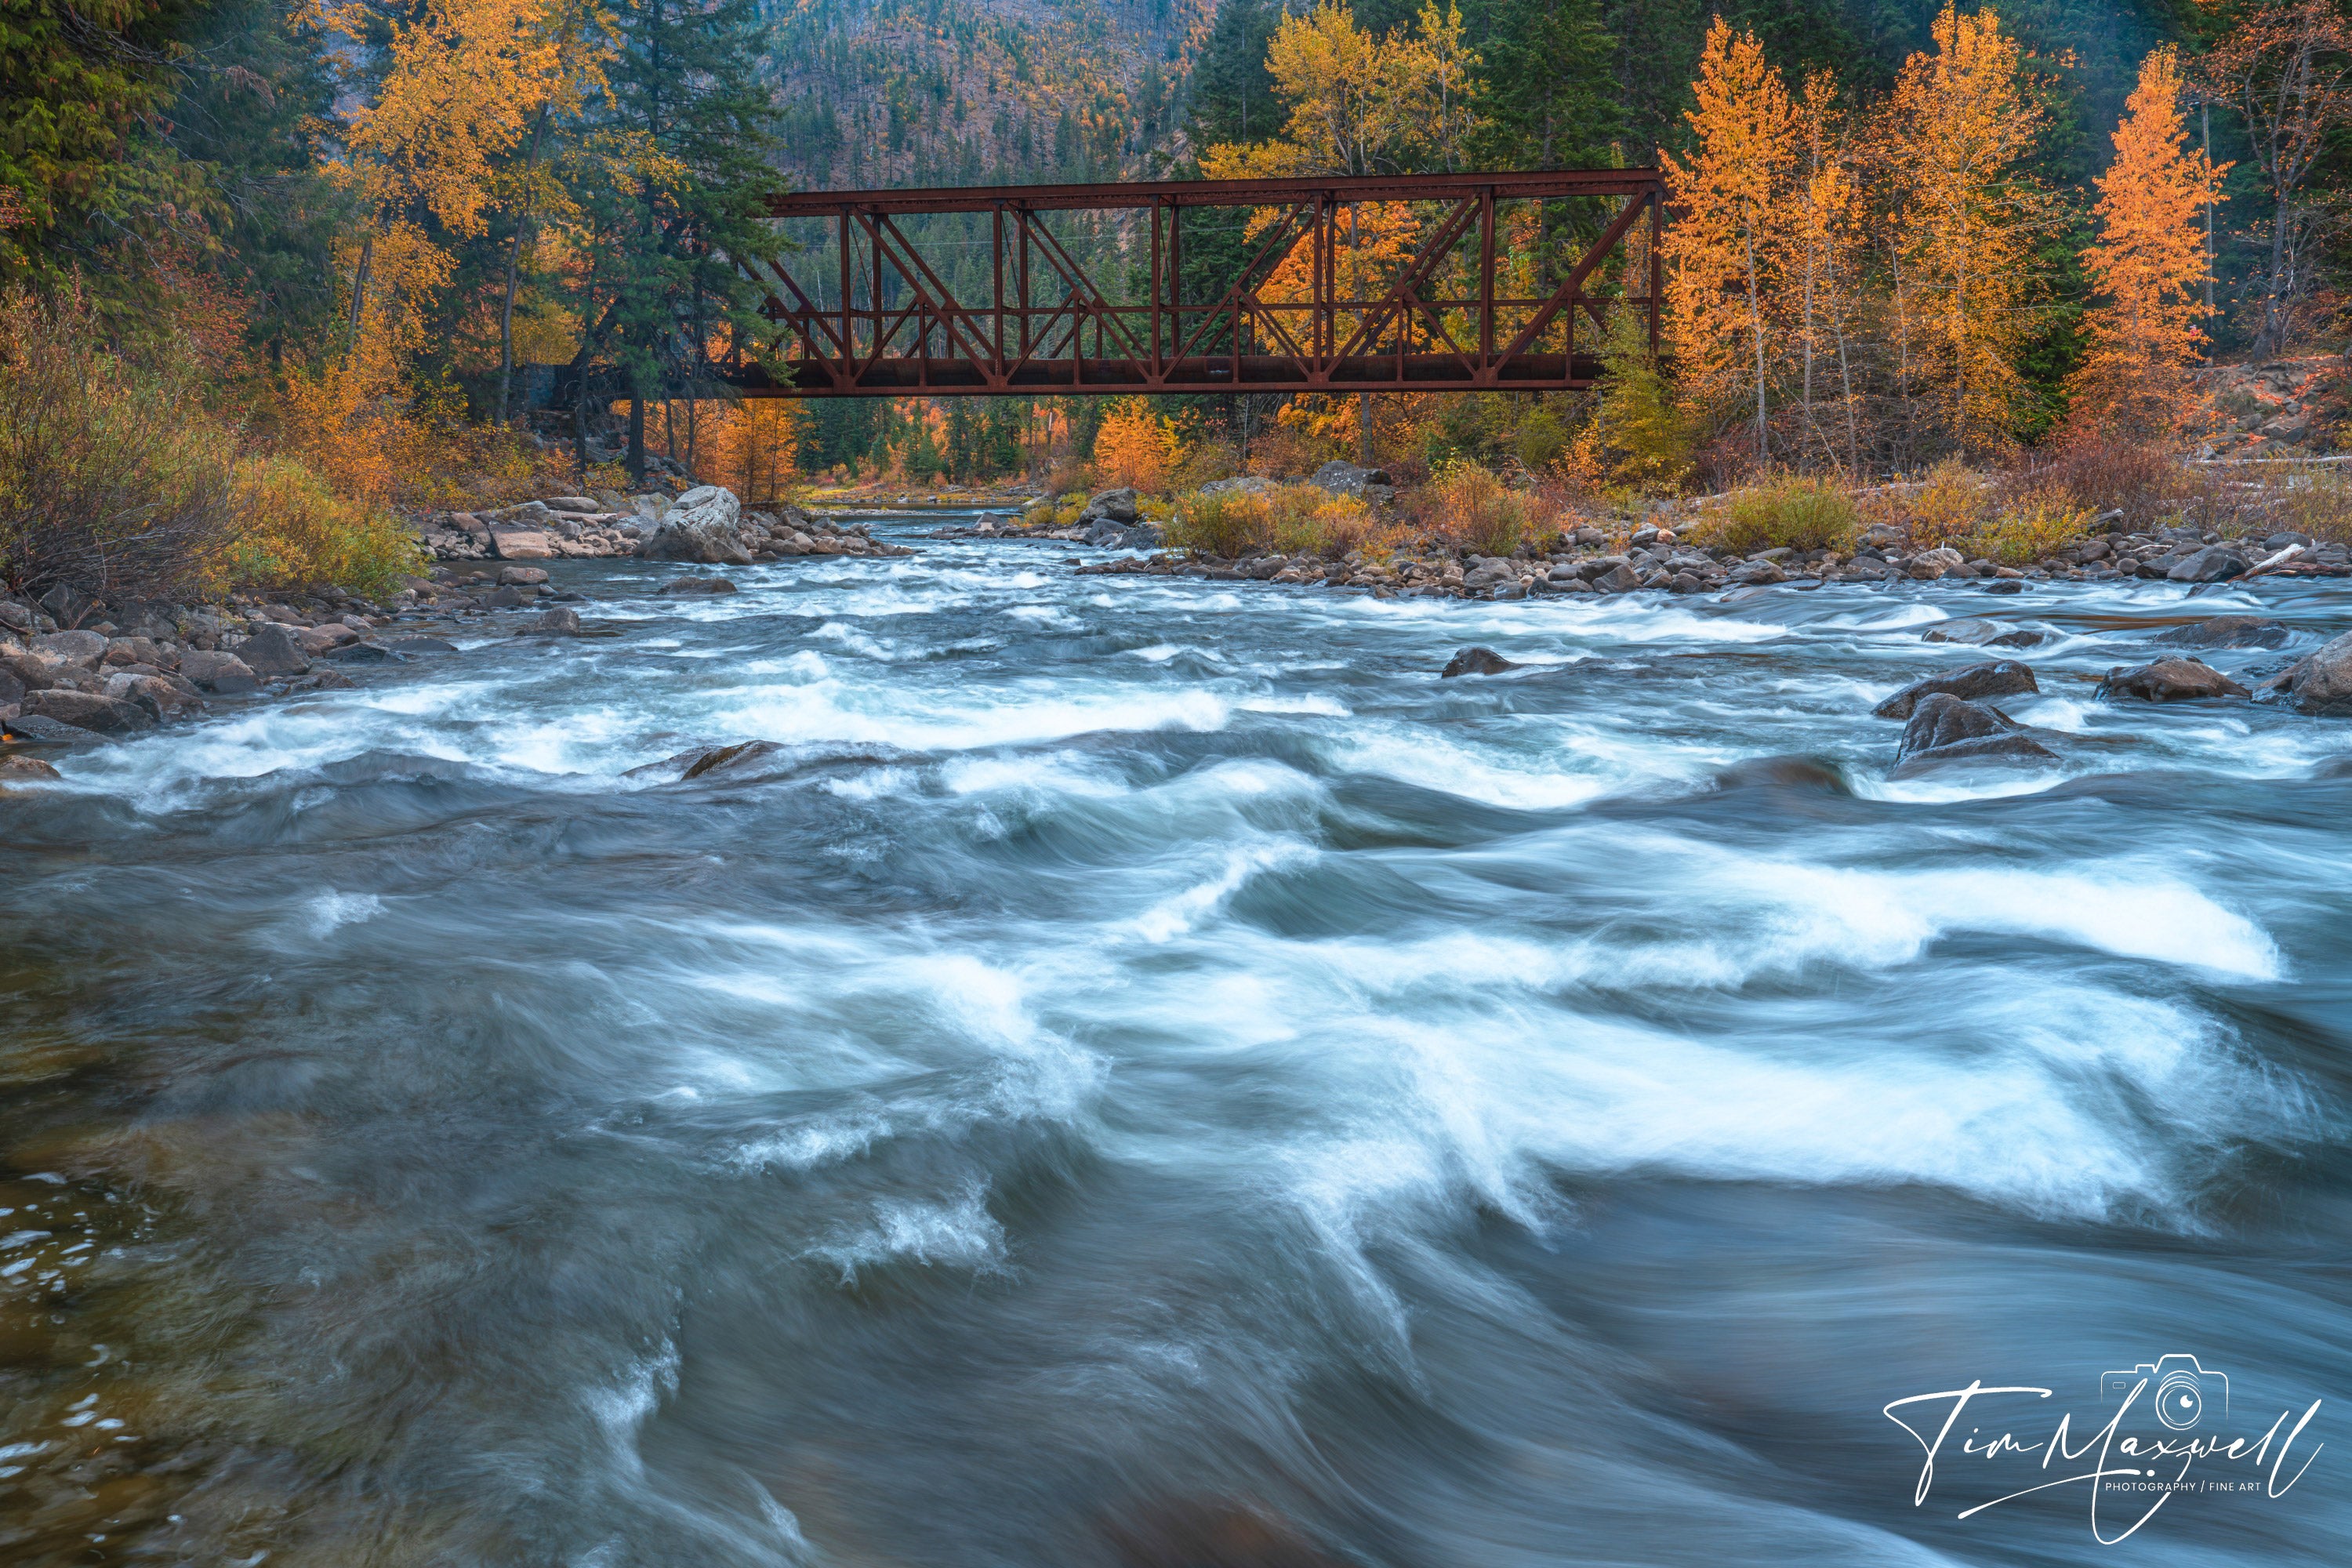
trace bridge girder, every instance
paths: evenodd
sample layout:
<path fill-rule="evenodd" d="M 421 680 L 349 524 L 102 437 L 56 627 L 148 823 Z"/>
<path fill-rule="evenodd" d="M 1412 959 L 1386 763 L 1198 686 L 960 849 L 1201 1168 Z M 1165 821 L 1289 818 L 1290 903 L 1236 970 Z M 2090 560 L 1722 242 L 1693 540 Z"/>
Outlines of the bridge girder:
<path fill-rule="evenodd" d="M 1033 396 L 1078 394 L 1552 390 L 1589 387 L 1600 372 L 1592 343 L 1612 307 L 1640 310 L 1654 346 L 1661 290 L 1658 244 L 1665 193 L 1655 170 L 1634 169 L 800 193 L 770 197 L 772 218 L 824 221 L 831 277 L 795 273 L 788 261 L 740 263 L 767 291 L 761 313 L 778 331 L 766 353 L 732 353 L 719 372 L 749 397 Z M 1498 289 L 1497 211 L 1508 203 L 1613 198 L 1617 212 L 1554 283 L 1519 295 Z M 1182 211 L 1194 208 L 1241 209 L 1254 214 L 1249 260 L 1216 300 L 1181 298 Z M 1419 220 L 1411 252 L 1370 287 L 1342 294 L 1343 214 L 1368 203 L 1412 203 Z M 962 299 L 898 219 L 932 214 L 989 214 L 990 278 L 986 299 Z M 1133 257 L 1144 299 L 1107 289 L 1046 219 L 1048 213 L 1131 214 Z M 1646 216 L 1646 271 L 1609 296 L 1587 291 L 1597 272 Z M 1278 268 L 1303 262 L 1304 290 L 1269 291 Z M 1593 329 L 1580 345 L 1579 316 Z"/>

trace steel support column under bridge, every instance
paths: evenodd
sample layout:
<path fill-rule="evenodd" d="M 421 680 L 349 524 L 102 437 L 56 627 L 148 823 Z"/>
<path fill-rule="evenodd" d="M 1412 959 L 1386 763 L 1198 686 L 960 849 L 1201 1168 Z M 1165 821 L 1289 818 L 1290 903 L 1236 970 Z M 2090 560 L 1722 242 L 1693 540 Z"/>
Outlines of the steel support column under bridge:
<path fill-rule="evenodd" d="M 749 353 L 740 342 L 718 369 L 746 395 L 792 397 L 1549 390 L 1591 385 L 1608 310 L 1640 311 L 1654 346 L 1657 337 L 1664 188 L 1653 169 L 800 193 L 770 197 L 767 207 L 791 246 L 775 260 L 740 263 L 767 292 L 761 311 L 775 335 Z M 1239 237 L 1239 268 L 1186 298 L 1183 240 L 1209 222 Z M 1556 237 L 1542 270 L 1512 254 L 1512 226 Z M 1390 237 L 1378 266 L 1354 262 L 1360 225 L 1378 222 Z M 1564 258 L 1556 246 L 1561 233 L 1591 236 Z M 1647 244 L 1627 247 L 1640 224 Z"/>

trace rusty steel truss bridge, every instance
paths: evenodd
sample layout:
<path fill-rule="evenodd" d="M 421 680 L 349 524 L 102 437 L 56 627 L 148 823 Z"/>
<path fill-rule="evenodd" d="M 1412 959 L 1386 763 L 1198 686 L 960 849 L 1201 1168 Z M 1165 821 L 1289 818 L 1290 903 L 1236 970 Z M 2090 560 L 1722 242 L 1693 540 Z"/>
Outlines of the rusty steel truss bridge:
<path fill-rule="evenodd" d="M 739 262 L 767 294 L 761 311 L 776 335 L 755 354 L 738 349 L 717 369 L 746 396 L 793 397 L 1551 390 L 1589 387 L 1601 371 L 1597 351 L 1611 309 L 1642 311 L 1653 346 L 1658 331 L 1664 188 L 1655 170 L 1635 169 L 800 193 L 769 197 L 768 210 L 793 247 L 772 260 Z M 1600 227 L 1575 255 L 1530 285 L 1498 248 L 1498 223 L 1537 203 L 1553 215 L 1578 202 Z M 1185 299 L 1185 213 L 1217 208 L 1246 259 L 1203 299 Z M 1371 204 L 1407 204 L 1412 232 L 1387 256 L 1377 282 L 1348 284 L 1359 212 Z M 1646 218 L 1646 243 L 1636 252 L 1625 241 Z"/>

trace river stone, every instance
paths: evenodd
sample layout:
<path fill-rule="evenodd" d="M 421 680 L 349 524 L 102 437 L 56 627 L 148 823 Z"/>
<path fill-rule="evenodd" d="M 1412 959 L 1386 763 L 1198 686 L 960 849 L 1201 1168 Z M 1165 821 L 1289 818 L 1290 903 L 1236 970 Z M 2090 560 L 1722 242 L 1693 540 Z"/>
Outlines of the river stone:
<path fill-rule="evenodd" d="M 2263 700 L 2284 700 L 2302 711 L 2317 716 L 2352 716 L 2352 631 L 2336 637 L 2263 685 L 2259 693 Z"/>
<path fill-rule="evenodd" d="M 1473 644 L 1457 651 L 1441 671 L 1441 679 L 1468 675 L 1493 675 L 1521 668 L 1519 663 L 1507 659 L 1492 649 Z"/>
<path fill-rule="evenodd" d="M 544 584 L 550 581 L 549 573 L 543 568 L 523 565 L 506 565 L 499 570 L 497 581 L 500 585 L 518 586 Z"/>
<path fill-rule="evenodd" d="M 47 719 L 99 733 L 113 734 L 127 733 L 153 727 L 157 719 L 134 702 L 101 694 L 55 689 L 27 694 L 22 703 L 22 717 Z"/>
<path fill-rule="evenodd" d="M 172 681 L 152 674 L 126 672 L 108 678 L 106 695 L 136 703 L 159 720 L 201 707 L 201 702 L 192 690 L 184 691 Z"/>
<path fill-rule="evenodd" d="M 666 513 L 652 538 L 641 544 L 638 553 L 647 559 L 685 561 L 710 564 L 750 564 L 751 558 L 738 531 L 741 507 L 733 493 L 720 487 L 705 486 L 686 491 Z"/>
<path fill-rule="evenodd" d="M 2200 549 L 2175 563 L 2166 574 L 2169 580 L 2194 583 L 2218 582 L 2242 575 L 2251 566 L 2244 557 L 2226 546 L 2213 545 Z"/>
<path fill-rule="evenodd" d="M 296 676 L 308 672 L 310 661 L 304 648 L 285 627 L 270 624 L 240 643 L 235 652 L 253 675 L 263 678 Z"/>
<path fill-rule="evenodd" d="M 2235 648 L 2278 648 L 2291 638 L 2290 629 L 2275 619 L 2247 616 L 2225 616 L 2172 628 L 2148 639 L 2155 643 L 2186 647 Z"/>
<path fill-rule="evenodd" d="M 2110 700 L 2125 699 L 2160 702 L 2249 696 L 2247 689 L 2200 660 L 2175 656 L 2136 667 L 2115 667 L 2109 670 L 2097 689 L 2098 697 Z"/>
<path fill-rule="evenodd" d="M 775 743 L 765 742 L 747 742 L 714 749 L 699 753 L 688 763 L 681 775 L 681 782 L 697 778 L 711 773 L 740 767 L 765 757 L 780 750 Z"/>
<path fill-rule="evenodd" d="M 221 695 L 232 695 L 255 690 L 259 683 L 255 672 L 236 653 L 191 650 L 183 656 L 181 673 L 203 689 Z"/>
<path fill-rule="evenodd" d="M 339 664 L 362 664 L 395 662 L 399 657 L 383 645 L 361 641 L 335 648 L 323 656 Z"/>
<path fill-rule="evenodd" d="M 0 733 L 11 742 L 41 744 L 86 744 L 96 738 L 96 732 L 82 727 L 37 714 L 21 712 L 0 721 Z"/>
<path fill-rule="evenodd" d="M 1949 674 L 1928 677 L 1906 686 L 1877 705 L 1872 712 L 1879 718 L 1907 720 L 1921 699 L 1931 693 L 1942 693 L 1966 700 L 2038 692 L 2038 685 L 2032 668 L 2017 661 L 2006 659 L 1970 666 Z"/>
<path fill-rule="evenodd" d="M 1591 580 L 1591 584 L 1599 593 L 1618 594 L 1631 591 L 1640 586 L 1643 578 L 1628 564 L 1621 563 Z"/>
<path fill-rule="evenodd" d="M 560 496 L 545 499 L 541 504 L 553 511 L 589 514 L 598 513 L 610 510 L 621 510 L 618 505 L 609 509 L 600 504 L 596 499 L 582 496 Z"/>
<path fill-rule="evenodd" d="M 582 627 L 578 612 L 561 606 L 549 609 L 520 629 L 517 635 L 562 636 L 577 634 Z"/>
<path fill-rule="evenodd" d="M 115 637 L 110 641 L 101 660 L 101 667 L 141 665 L 157 668 L 168 668 L 176 660 L 154 639 L 140 636 Z"/>
<path fill-rule="evenodd" d="M 61 776 L 54 766 L 40 759 L 27 755 L 7 754 L 0 756 L 0 784 L 58 779 Z"/>
<path fill-rule="evenodd" d="M 491 549 L 498 558 L 508 561 L 528 561 L 551 559 L 555 552 L 547 531 L 528 530 L 493 530 L 490 535 Z"/>
<path fill-rule="evenodd" d="M 95 631 L 71 630 L 35 636 L 27 645 L 31 651 L 49 657 L 75 668 L 91 670 L 98 667 L 107 650 L 108 639 Z"/>
<path fill-rule="evenodd" d="M 1946 693 L 1930 691 L 1917 700 L 1897 750 L 1894 773 L 1895 776 L 1953 762 L 2000 760 L 2025 761 L 2055 761 L 2054 754 L 2023 733 L 2000 710 Z"/>
<path fill-rule="evenodd" d="M 1083 525 L 1097 520 L 1104 520 L 1123 526 L 1134 524 L 1139 516 L 1138 493 L 1131 488 L 1118 488 L 1100 492 L 1088 499 L 1077 521 Z"/>
<path fill-rule="evenodd" d="M 737 584 L 722 577 L 702 577 L 688 576 L 677 579 L 664 585 L 659 591 L 662 595 L 725 595 L 738 592 Z"/>
<path fill-rule="evenodd" d="M 386 646 L 394 653 L 404 656 L 425 654 L 454 653 L 458 651 L 457 646 L 440 638 L 421 636 L 393 638 Z"/>

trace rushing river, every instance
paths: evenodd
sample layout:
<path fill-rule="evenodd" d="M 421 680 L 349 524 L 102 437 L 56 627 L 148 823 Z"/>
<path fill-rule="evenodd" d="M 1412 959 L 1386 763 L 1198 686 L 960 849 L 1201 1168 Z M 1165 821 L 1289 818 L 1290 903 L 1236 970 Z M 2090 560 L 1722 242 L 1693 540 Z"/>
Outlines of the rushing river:
<path fill-rule="evenodd" d="M 1514 1568 L 1525 1564 L 2340 1564 L 2352 1557 L 2352 725 L 2244 705 L 2104 706 L 2093 679 L 2185 618 L 2259 609 L 2299 628 L 2283 652 L 2213 653 L 2225 668 L 2259 672 L 2352 623 L 2352 588 L 2043 587 L 2007 599 L 1961 586 L 1467 605 L 1071 574 L 1060 546 L 926 542 L 912 558 L 807 559 L 734 574 L 743 591 L 709 601 L 659 599 L 657 568 L 567 563 L 599 640 L 469 639 L 463 654 L 376 669 L 357 689 L 227 709 L 195 725 L 86 752 L 61 787 L 0 799 L 0 1561 L 15 1563 Z M 1959 1446 L 2042 1440 L 2062 1414 L 2077 1447 L 2112 1415 L 2100 1374 L 2189 1352 L 2228 1393 L 2203 1429 L 2271 1440 L 2196 1461 L 2163 1507 L 2118 1546 L 2094 1538 L 2092 1482 L 1977 1505 L 2102 1461 L 1981 1458 Z M 1899 726 L 1867 715 L 1899 683 L 1989 656 L 1921 633 L 1947 615 L 1990 615 L 2048 634 L 2017 719 L 2063 735 L 2054 772 L 1885 777 Z M 1882 1408 L 1986 1384 L 1956 1422 L 1918 1503 L 1925 1449 Z M 760 738 L 781 748 L 747 766 L 632 773 L 699 743 Z M 1484 642 L 1531 667 L 1495 678 L 1437 677 L 1458 647 Z M 2115 1539 L 2158 1499 L 2117 1484 L 2095 1528 Z M 1951 1401 L 1897 1407 L 1932 1439 Z"/>

